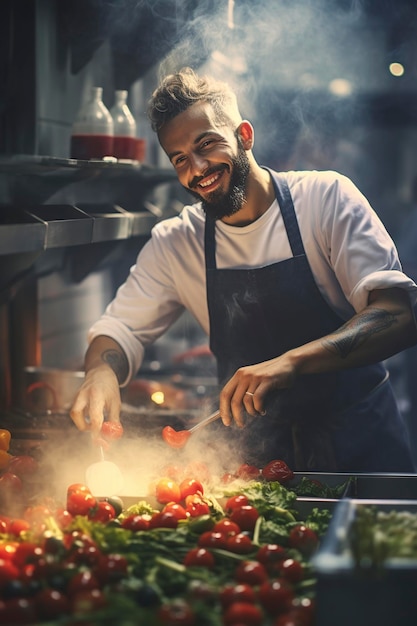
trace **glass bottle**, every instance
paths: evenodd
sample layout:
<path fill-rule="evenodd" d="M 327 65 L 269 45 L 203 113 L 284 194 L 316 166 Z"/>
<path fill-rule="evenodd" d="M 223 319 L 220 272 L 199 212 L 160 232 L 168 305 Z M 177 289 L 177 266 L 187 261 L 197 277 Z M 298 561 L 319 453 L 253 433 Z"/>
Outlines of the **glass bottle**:
<path fill-rule="evenodd" d="M 119 159 L 127 159 L 134 160 L 136 157 L 136 133 L 137 127 L 136 122 L 127 104 L 128 91 L 124 90 L 115 90 L 115 102 L 113 106 L 110 110 L 113 119 L 114 131 L 113 156 Z"/>
<path fill-rule="evenodd" d="M 83 160 L 96 159 L 101 159 L 106 156 L 111 156 L 113 152 L 113 129 L 114 131 L 113 119 L 109 111 L 104 104 L 102 100 L 103 89 L 100 87 L 92 87 L 90 96 L 86 103 L 81 106 L 76 119 L 73 125 L 71 139 L 71 158 Z"/>

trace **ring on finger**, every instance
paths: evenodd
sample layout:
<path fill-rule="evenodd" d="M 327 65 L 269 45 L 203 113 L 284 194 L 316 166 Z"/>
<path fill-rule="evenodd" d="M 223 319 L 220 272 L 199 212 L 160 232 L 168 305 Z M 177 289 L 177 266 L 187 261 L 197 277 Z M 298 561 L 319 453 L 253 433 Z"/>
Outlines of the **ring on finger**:
<path fill-rule="evenodd" d="M 252 397 L 254 396 L 254 393 L 247 391 L 246 390 L 245 395 L 253 396 Z"/>

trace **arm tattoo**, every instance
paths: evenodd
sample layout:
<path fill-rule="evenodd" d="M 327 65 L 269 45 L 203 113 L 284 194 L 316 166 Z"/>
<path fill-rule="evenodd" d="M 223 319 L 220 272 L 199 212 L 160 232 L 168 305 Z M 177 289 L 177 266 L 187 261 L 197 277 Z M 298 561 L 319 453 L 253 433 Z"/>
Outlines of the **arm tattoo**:
<path fill-rule="evenodd" d="M 356 316 L 354 320 L 351 320 L 333 333 L 333 335 L 343 334 L 342 338 L 328 339 L 323 342 L 323 346 L 329 351 L 339 355 L 342 359 L 347 357 L 356 349 L 367 341 L 369 337 L 390 328 L 393 324 L 397 323 L 396 317 L 392 314 L 382 309 L 370 308 L 363 313 Z"/>
<path fill-rule="evenodd" d="M 109 365 L 116 375 L 120 384 L 125 380 L 128 374 L 128 365 L 126 357 L 122 354 L 116 350 L 111 350 L 111 349 L 103 352 L 101 356 L 102 360 Z"/>

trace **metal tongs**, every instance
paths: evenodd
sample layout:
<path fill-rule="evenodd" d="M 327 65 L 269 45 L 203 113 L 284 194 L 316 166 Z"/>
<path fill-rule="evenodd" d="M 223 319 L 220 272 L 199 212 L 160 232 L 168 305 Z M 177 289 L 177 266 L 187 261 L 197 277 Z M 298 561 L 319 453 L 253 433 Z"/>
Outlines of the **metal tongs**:
<path fill-rule="evenodd" d="M 195 425 L 191 428 L 187 430 L 190 434 L 195 432 L 200 429 L 206 426 L 219 418 L 220 418 L 220 412 L 218 409 L 211 414 L 200 421 Z"/>

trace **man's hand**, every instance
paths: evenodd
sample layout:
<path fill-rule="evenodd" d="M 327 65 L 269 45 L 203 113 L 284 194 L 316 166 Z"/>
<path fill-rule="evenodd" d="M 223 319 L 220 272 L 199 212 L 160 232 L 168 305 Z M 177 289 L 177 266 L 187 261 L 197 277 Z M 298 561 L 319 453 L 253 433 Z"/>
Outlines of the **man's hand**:
<path fill-rule="evenodd" d="M 128 365 L 126 357 L 123 351 L 117 343 L 109 337 L 99 336 L 92 342 L 87 351 L 85 360 L 86 378 L 74 401 L 70 415 L 78 429 L 83 430 L 91 430 L 93 434 L 98 435 L 105 417 L 112 422 L 119 423 L 121 401 L 119 384 L 125 380 L 128 370 Z"/>
<path fill-rule="evenodd" d="M 78 392 L 70 412 L 71 417 L 78 429 L 83 430 L 91 430 L 95 435 L 100 432 L 105 416 L 109 421 L 120 422 L 120 410 L 121 402 L 119 386 L 117 376 L 109 366 L 103 365 L 89 371 L 82 386 Z"/>

